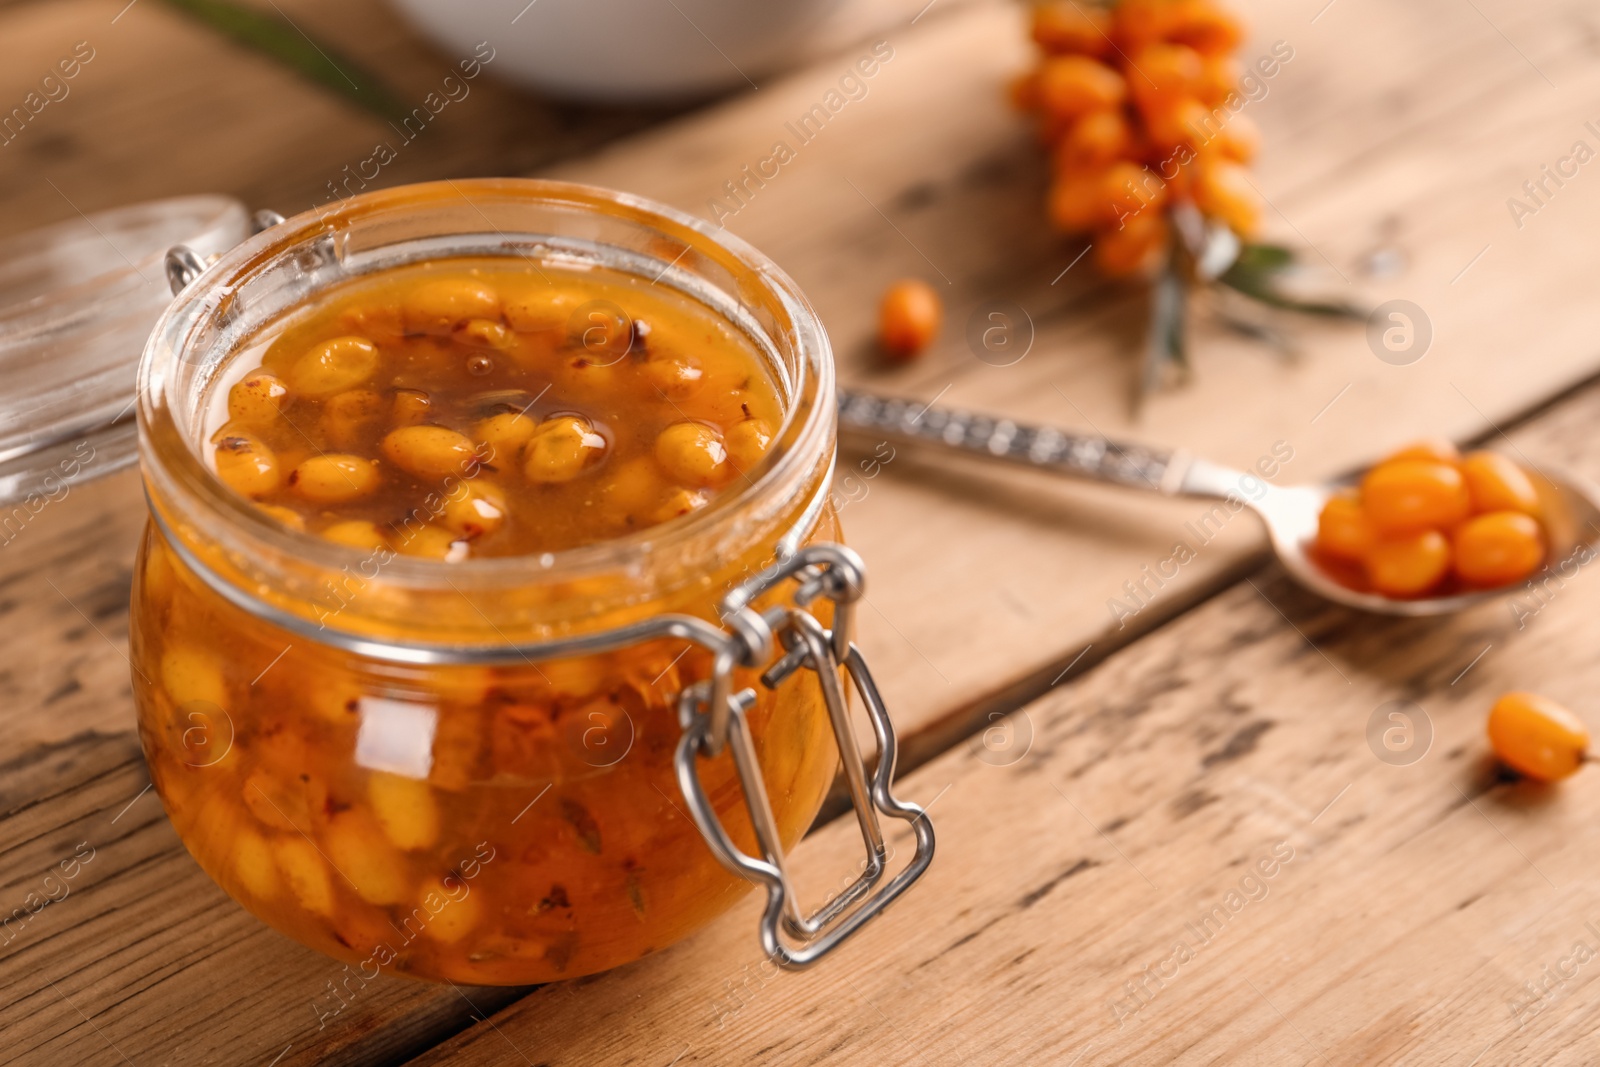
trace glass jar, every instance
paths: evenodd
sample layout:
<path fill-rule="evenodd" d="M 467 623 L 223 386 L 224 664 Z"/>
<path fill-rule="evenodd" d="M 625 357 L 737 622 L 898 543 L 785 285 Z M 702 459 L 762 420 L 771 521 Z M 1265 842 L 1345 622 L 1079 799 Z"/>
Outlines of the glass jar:
<path fill-rule="evenodd" d="M 150 338 L 140 369 L 140 450 L 151 516 L 136 569 L 130 640 L 141 737 L 156 788 L 189 852 L 225 890 L 277 930 L 362 969 L 481 984 L 529 984 L 601 971 L 675 942 L 730 907 L 751 881 L 768 889 L 761 943 L 781 965 L 805 966 L 850 934 L 919 876 L 932 855 L 933 833 L 921 811 L 892 797 L 894 734 L 859 654 L 848 642 L 850 603 L 861 593 L 862 564 L 843 546 L 828 496 L 836 427 L 831 353 L 817 317 L 790 280 L 751 247 L 695 218 L 626 195 L 574 185 L 517 179 L 424 184 L 370 193 L 276 224 L 209 262 L 184 248 L 168 256 L 169 275 L 180 292 Z M 230 362 L 338 284 L 391 266 L 465 256 L 506 256 L 627 271 L 710 308 L 757 345 L 782 395 L 785 419 L 760 467 L 697 513 L 617 539 L 546 555 L 444 562 L 355 549 L 287 529 L 220 484 L 202 456 L 206 416 Z M 868 852 L 859 877 L 815 914 L 805 915 L 794 898 L 782 857 L 810 825 L 841 765 Z M 919 846 L 910 863 L 890 879 L 879 815 L 910 821 Z M 869 773 L 850 726 L 844 684 L 852 682 L 872 721 L 880 758 Z"/>

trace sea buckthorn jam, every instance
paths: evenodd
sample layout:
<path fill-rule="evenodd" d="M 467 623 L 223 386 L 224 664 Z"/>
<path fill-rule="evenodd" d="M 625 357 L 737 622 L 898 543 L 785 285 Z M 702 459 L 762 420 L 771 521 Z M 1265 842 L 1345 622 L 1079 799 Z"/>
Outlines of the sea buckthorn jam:
<path fill-rule="evenodd" d="M 782 418 L 777 392 L 749 341 L 708 310 L 617 272 L 464 261 L 394 270 L 348 288 L 275 337 L 254 367 L 230 384 L 212 441 L 215 469 L 224 482 L 289 525 L 344 544 L 453 561 L 476 556 L 535 555 L 613 538 L 695 510 L 758 464 Z"/>
<path fill-rule="evenodd" d="M 376 662 L 240 606 L 191 564 L 206 551 L 176 552 L 187 527 L 148 531 L 137 568 L 132 643 L 142 738 L 155 782 L 178 832 L 202 867 L 234 897 L 275 928 L 352 965 L 345 986 L 391 972 L 484 985 L 534 983 L 604 970 L 674 942 L 728 908 L 748 886 L 720 867 L 686 812 L 674 773 L 679 693 L 711 672 L 710 655 L 684 641 L 659 639 L 604 653 L 490 666 Z M 672 522 L 750 484 L 784 419 L 783 392 L 754 343 L 714 310 L 681 292 L 620 271 L 506 257 L 452 258 L 377 271 L 333 287 L 239 346 L 211 382 L 199 444 L 217 479 L 262 510 L 290 540 L 331 542 L 363 564 L 337 604 L 297 614 L 340 626 L 389 594 L 384 566 L 437 568 L 444 603 L 493 634 L 516 623 L 520 578 L 508 579 L 500 606 L 445 585 L 475 566 L 526 560 L 529 583 L 560 554 Z M 766 690 L 742 667 L 735 678 L 760 694 L 748 718 L 783 843 L 791 846 L 813 819 L 838 765 L 829 722 L 814 676 Z M 631 618 L 669 610 L 716 620 L 720 595 L 773 558 L 765 533 L 662 602 L 629 602 Z M 736 843 L 753 848 L 743 797 L 730 760 L 701 760 L 705 792 Z M 838 537 L 833 511 L 794 501 L 801 542 Z M 562 586 L 575 599 L 591 586 Z"/>

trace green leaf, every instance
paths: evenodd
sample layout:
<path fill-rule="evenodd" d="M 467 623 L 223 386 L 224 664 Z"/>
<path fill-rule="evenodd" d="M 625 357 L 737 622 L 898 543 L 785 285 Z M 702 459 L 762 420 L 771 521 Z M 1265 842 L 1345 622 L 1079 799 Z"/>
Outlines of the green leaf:
<path fill-rule="evenodd" d="M 401 121 L 408 112 L 378 79 L 359 64 L 328 46 L 319 45 L 282 12 L 274 15 L 225 0 L 164 0 L 168 5 L 221 33 L 238 43 L 279 62 L 311 81 L 337 93 L 387 121 Z"/>
<path fill-rule="evenodd" d="M 1350 319 L 1363 321 L 1370 315 L 1367 310 L 1350 303 L 1332 300 L 1304 300 L 1284 294 L 1270 287 L 1224 274 L 1219 281 L 1248 297 L 1269 306 L 1286 310 L 1326 317 Z"/>
<path fill-rule="evenodd" d="M 1306 300 L 1284 292 L 1277 286 L 1277 276 L 1294 264 L 1295 254 L 1291 249 L 1275 245 L 1251 244 L 1244 247 L 1235 263 L 1218 278 L 1219 282 L 1261 303 L 1277 308 L 1321 316 L 1364 320 L 1368 314 L 1366 310 L 1346 302 L 1335 300 Z"/>
<path fill-rule="evenodd" d="M 1235 266 L 1251 272 L 1271 272 L 1285 269 L 1293 265 L 1295 258 L 1295 252 L 1286 246 L 1247 243 L 1243 245 Z"/>

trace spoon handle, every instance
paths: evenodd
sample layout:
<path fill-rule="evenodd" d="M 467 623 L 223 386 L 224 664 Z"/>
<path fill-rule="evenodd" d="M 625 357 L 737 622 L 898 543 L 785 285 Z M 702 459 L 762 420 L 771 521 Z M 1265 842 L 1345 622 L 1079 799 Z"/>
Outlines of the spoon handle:
<path fill-rule="evenodd" d="M 998 460 L 1064 475 L 1170 495 L 1213 497 L 1226 493 L 1238 475 L 1192 456 L 1185 450 L 1170 451 L 1080 434 L 906 400 L 844 390 L 839 391 L 839 427 L 842 435 L 929 447 L 960 454 Z"/>

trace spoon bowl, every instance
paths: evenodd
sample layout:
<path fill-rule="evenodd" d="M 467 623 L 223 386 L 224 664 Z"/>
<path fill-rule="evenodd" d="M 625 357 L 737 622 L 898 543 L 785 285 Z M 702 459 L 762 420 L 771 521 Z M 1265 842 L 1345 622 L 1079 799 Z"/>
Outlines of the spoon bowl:
<path fill-rule="evenodd" d="M 1264 522 L 1276 556 L 1298 584 L 1332 601 L 1374 613 L 1402 616 L 1431 616 L 1459 612 L 1522 590 L 1554 574 L 1566 581 L 1577 568 L 1593 558 L 1600 535 L 1600 491 L 1585 481 L 1548 468 L 1527 471 L 1540 497 L 1540 517 L 1548 539 L 1545 565 L 1526 580 L 1488 589 L 1475 589 L 1437 597 L 1393 598 L 1343 585 L 1318 563 L 1312 554 L 1321 509 L 1330 497 L 1355 485 L 1358 479 L 1353 477 L 1318 485 L 1272 488 L 1252 506 Z"/>

